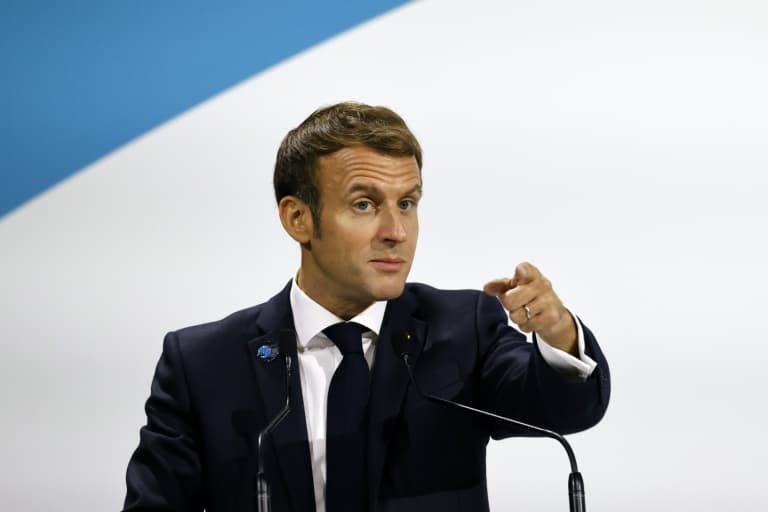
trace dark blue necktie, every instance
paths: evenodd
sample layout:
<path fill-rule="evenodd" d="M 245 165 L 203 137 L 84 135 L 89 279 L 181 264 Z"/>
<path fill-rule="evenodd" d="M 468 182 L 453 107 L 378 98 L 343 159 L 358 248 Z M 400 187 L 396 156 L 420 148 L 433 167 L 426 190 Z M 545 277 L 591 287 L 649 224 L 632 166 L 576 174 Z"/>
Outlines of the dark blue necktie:
<path fill-rule="evenodd" d="M 350 322 L 336 324 L 325 329 L 324 333 L 332 340 L 342 353 L 343 357 L 331 380 L 328 396 L 327 412 L 326 459 L 326 512 L 362 512 L 366 510 L 367 483 L 366 456 L 366 414 L 370 384 L 369 369 L 362 350 L 362 335 L 367 329 L 359 324 Z"/>

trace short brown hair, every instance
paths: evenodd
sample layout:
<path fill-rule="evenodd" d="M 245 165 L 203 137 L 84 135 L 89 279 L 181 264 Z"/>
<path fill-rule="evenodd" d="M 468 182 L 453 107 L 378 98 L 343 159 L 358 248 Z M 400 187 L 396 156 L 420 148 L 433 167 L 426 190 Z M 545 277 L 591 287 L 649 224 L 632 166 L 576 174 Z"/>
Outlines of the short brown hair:
<path fill-rule="evenodd" d="M 318 158 L 335 152 L 343 148 L 362 145 L 386 155 L 399 156 L 414 156 L 420 170 L 422 166 L 422 155 L 420 145 L 401 117 L 389 108 L 353 102 L 344 102 L 316 110 L 297 127 L 287 133 L 281 144 L 277 154 L 273 180 L 277 203 L 285 196 L 294 195 L 309 205 L 312 216 L 316 235 L 319 236 L 320 218 L 320 200 L 315 178 Z"/>

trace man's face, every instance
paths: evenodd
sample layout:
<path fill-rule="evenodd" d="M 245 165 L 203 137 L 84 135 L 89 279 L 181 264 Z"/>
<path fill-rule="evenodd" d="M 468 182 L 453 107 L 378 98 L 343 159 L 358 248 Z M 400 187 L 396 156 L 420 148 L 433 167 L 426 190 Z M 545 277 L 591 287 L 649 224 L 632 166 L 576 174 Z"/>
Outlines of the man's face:
<path fill-rule="evenodd" d="M 421 181 L 420 170 L 414 157 L 396 157 L 383 155 L 365 147 L 349 147 L 320 158 L 316 178 L 321 203 L 320 222 L 320 238 L 313 236 L 303 248 L 299 285 L 311 297 L 326 308 L 343 318 L 354 316 L 375 301 L 396 298 L 401 294 L 414 257 L 418 233 L 417 205 L 421 195 Z"/>

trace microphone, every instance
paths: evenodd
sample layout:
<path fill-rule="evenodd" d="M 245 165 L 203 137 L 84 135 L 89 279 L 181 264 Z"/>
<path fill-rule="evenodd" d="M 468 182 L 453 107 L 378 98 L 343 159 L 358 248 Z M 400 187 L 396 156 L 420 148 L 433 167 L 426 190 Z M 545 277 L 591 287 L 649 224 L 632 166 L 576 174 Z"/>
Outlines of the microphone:
<path fill-rule="evenodd" d="M 414 378 L 414 362 L 415 354 L 419 353 L 421 349 L 420 343 L 411 332 L 406 332 L 393 336 L 392 341 L 396 354 L 404 361 L 411 383 L 421 397 L 439 404 L 464 410 L 477 414 L 503 421 L 523 428 L 529 431 L 557 440 L 564 448 L 569 459 L 571 470 L 568 481 L 570 512 L 586 512 L 583 479 L 578 469 L 574 453 L 568 441 L 561 435 L 553 431 L 479 409 L 463 404 L 424 393 Z"/>
<path fill-rule="evenodd" d="M 282 409 L 267 424 L 258 434 L 256 442 L 256 451 L 258 463 L 258 468 L 256 480 L 256 512 L 271 512 L 271 491 L 265 476 L 263 450 L 264 440 L 287 416 L 291 410 L 290 384 L 293 361 L 297 353 L 296 334 L 291 330 L 280 330 L 279 335 L 279 353 L 283 356 L 286 372 L 285 384 L 286 400 Z M 247 437 L 249 448 L 252 452 L 252 441 L 250 436 L 255 429 L 255 426 L 258 422 L 258 417 L 254 411 L 244 410 L 238 410 L 233 412 L 231 419 L 235 431 Z"/>

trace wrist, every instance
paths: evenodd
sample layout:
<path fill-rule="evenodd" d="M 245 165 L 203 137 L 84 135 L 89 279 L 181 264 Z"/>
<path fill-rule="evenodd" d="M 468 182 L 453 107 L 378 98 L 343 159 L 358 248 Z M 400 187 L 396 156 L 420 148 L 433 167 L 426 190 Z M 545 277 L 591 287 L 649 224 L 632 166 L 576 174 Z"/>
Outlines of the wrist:
<path fill-rule="evenodd" d="M 564 351 L 572 355 L 577 356 L 578 350 L 578 336 L 574 318 L 568 310 L 563 310 L 560 320 L 551 328 L 545 331 L 537 332 L 541 339 L 553 347 Z"/>

